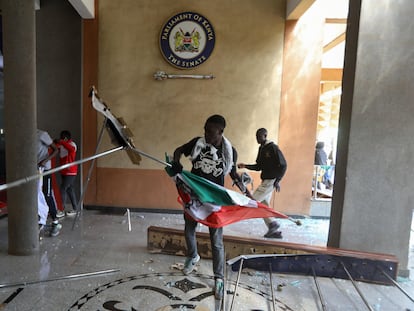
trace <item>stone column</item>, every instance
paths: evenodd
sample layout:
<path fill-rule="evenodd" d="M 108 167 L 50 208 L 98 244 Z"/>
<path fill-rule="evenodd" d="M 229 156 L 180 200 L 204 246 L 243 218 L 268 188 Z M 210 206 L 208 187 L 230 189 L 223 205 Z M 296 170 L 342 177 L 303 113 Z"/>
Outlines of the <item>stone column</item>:
<path fill-rule="evenodd" d="M 396 255 L 399 260 L 400 275 L 407 276 L 409 271 L 408 265 L 409 242 L 414 200 L 412 185 L 412 172 L 414 165 L 414 147 L 412 140 L 414 133 L 414 88 L 412 84 L 412 71 L 414 67 L 414 25 L 412 18 L 414 11 L 414 0 L 401 0 L 396 3 L 385 0 L 350 0 L 350 9 L 346 39 L 346 44 L 338 144 L 338 153 L 328 246 Z"/>
<path fill-rule="evenodd" d="M 6 167 L 7 183 L 16 180 L 36 174 L 37 151 L 36 120 L 36 53 L 35 2 L 26 0 L 2 0 L 4 51 L 4 91 L 5 113 L 6 161 Z M 7 190 L 8 210 L 8 230 L 9 254 L 18 255 L 31 255 L 39 250 L 38 224 L 37 217 L 37 181 L 33 181 Z"/>

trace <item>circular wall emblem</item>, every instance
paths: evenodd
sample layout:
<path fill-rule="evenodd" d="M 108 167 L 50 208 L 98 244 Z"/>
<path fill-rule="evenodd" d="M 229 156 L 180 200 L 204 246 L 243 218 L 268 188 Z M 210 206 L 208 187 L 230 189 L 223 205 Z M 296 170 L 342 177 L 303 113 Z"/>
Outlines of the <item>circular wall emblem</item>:
<path fill-rule="evenodd" d="M 200 14 L 192 12 L 183 12 L 177 14 L 170 18 L 164 25 L 161 31 L 160 38 L 160 49 L 166 61 L 175 67 L 182 69 L 192 69 L 204 63 L 209 57 L 214 49 L 215 41 L 215 35 L 213 27 L 207 18 Z"/>

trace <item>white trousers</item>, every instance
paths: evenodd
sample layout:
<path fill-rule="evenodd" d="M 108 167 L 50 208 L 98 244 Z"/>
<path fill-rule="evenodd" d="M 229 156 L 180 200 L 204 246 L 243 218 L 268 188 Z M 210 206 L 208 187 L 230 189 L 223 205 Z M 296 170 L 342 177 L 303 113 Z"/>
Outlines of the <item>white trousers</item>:
<path fill-rule="evenodd" d="M 43 182 L 43 177 L 40 177 L 38 181 L 38 211 L 39 221 L 38 223 L 42 225 L 46 225 L 46 221 L 48 216 L 49 208 L 48 206 L 42 190 Z M 43 173 L 43 168 L 39 168 L 39 173 Z"/>
<path fill-rule="evenodd" d="M 261 183 L 257 188 L 252 195 L 255 200 L 264 204 L 268 206 L 270 206 L 270 204 L 274 188 L 274 183 L 276 179 L 266 179 L 261 181 Z M 263 219 L 268 228 L 270 223 L 276 221 L 276 218 L 272 217 L 270 218 L 263 218 Z"/>

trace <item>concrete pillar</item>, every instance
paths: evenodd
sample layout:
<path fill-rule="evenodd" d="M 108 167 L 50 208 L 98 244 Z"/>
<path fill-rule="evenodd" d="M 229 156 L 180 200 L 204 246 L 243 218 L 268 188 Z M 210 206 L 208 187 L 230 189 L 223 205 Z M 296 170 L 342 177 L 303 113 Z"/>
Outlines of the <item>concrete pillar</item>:
<path fill-rule="evenodd" d="M 401 0 L 397 3 L 387 0 L 350 0 L 345 56 L 343 83 L 339 129 L 337 162 L 329 239 L 327 245 L 349 249 L 391 254 L 397 255 L 399 261 L 400 275 L 407 276 L 409 271 L 408 266 L 409 241 L 414 199 L 412 188 L 412 172 L 414 165 L 414 146 L 411 141 L 414 134 L 414 88 L 412 84 L 412 68 L 414 68 L 414 42 L 412 17 L 414 13 L 414 2 L 410 0 Z"/>
<path fill-rule="evenodd" d="M 7 183 L 12 181 L 36 174 L 37 150 L 36 125 L 36 49 L 35 26 L 35 2 L 24 0 L 2 0 L 4 51 L 4 87 L 6 154 L 6 167 Z M 39 247 L 37 212 L 37 181 L 33 181 L 20 186 L 7 190 L 8 202 L 8 230 L 9 254 L 18 255 L 30 255 L 38 251 Z"/>
<path fill-rule="evenodd" d="M 284 210 L 294 214 L 309 214 L 310 206 L 315 144 L 317 128 L 317 116 L 320 88 L 323 33 L 325 18 L 320 7 L 316 5 L 310 9 L 297 21 L 286 21 L 281 99 L 279 138 L 278 143 L 286 158 L 288 165 L 287 172 L 281 183 L 282 191 L 275 196 L 277 209 Z"/>

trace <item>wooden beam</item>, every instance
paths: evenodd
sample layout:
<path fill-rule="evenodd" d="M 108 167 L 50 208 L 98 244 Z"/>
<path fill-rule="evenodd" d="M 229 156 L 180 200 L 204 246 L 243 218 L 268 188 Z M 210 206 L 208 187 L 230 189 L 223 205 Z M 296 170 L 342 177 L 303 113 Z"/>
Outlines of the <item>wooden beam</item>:
<path fill-rule="evenodd" d="M 298 20 L 313 4 L 316 0 L 287 0 L 286 11 L 286 20 Z"/>
<path fill-rule="evenodd" d="M 323 53 L 325 53 L 332 49 L 341 43 L 345 41 L 345 39 L 346 35 L 345 32 L 342 33 L 330 42 L 323 47 Z"/>
<path fill-rule="evenodd" d="M 392 255 L 341 249 L 321 246 L 285 242 L 278 240 L 267 240 L 230 236 L 224 235 L 224 242 L 227 260 L 241 255 L 256 254 L 322 254 L 376 260 L 390 262 L 398 265 L 398 260 L 396 256 Z M 184 230 L 153 226 L 149 226 L 147 234 L 147 248 L 152 252 L 172 255 L 185 256 L 186 252 L 186 244 L 184 234 Z M 211 258 L 212 256 L 209 233 L 203 232 L 197 232 L 197 239 L 199 255 L 204 258 Z"/>
<path fill-rule="evenodd" d="M 325 23 L 328 24 L 347 24 L 347 19 L 345 18 L 327 18 L 326 20 L 325 18 Z"/>
<path fill-rule="evenodd" d="M 336 69 L 324 68 L 326 69 L 322 69 L 321 80 L 323 82 L 331 81 L 335 82 L 339 82 L 342 81 L 343 70 L 341 69 Z"/>

